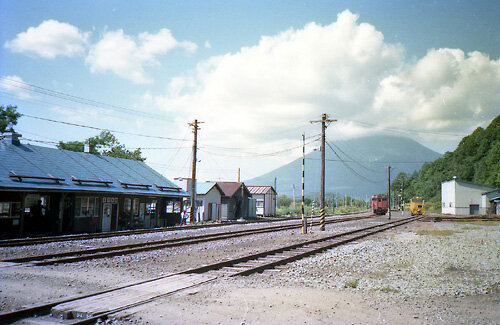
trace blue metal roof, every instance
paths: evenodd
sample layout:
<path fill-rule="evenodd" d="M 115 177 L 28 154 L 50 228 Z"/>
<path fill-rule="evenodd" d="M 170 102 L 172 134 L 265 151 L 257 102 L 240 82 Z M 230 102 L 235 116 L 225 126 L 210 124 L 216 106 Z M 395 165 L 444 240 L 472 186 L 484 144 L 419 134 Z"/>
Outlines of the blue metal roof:
<path fill-rule="evenodd" d="M 197 182 L 196 185 L 196 193 L 200 195 L 204 195 L 208 193 L 211 189 L 211 188 L 215 186 L 216 183 L 214 182 Z"/>
<path fill-rule="evenodd" d="M 16 145 L 7 140 L 0 140 L 0 190 L 35 191 L 82 192 L 98 192 L 120 194 L 166 196 L 189 196 L 186 192 L 154 170 L 144 162 L 85 153 L 24 144 Z M 65 180 L 57 182 L 50 179 L 22 178 L 8 176 L 12 173 L 17 175 L 61 178 Z M 82 180 L 88 180 L 112 182 L 107 185 L 102 183 L 73 181 L 72 178 Z M 119 183 L 152 185 L 150 187 L 142 186 L 126 186 Z"/>

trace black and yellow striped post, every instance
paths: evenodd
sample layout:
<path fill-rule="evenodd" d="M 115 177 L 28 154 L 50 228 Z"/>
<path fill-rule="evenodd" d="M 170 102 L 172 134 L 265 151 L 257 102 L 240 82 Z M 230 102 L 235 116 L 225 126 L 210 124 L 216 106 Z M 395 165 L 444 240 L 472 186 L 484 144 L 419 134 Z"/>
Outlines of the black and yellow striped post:
<path fill-rule="evenodd" d="M 301 207 L 302 219 L 302 234 L 307 234 L 307 221 L 305 217 L 305 210 L 304 206 L 305 202 L 305 195 L 304 197 L 305 189 L 305 139 L 305 134 L 303 131 L 302 136 L 303 143 L 302 150 L 303 148 L 302 167 L 302 203 Z"/>
<path fill-rule="evenodd" d="M 325 208 L 323 207 L 321 207 L 320 212 L 320 231 L 324 231 L 325 229 Z"/>

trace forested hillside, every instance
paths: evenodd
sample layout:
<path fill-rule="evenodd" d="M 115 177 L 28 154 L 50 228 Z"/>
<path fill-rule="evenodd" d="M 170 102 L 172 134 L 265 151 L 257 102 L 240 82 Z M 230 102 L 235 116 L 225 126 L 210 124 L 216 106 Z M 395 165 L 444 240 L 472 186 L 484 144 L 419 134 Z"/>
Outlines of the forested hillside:
<path fill-rule="evenodd" d="M 398 175 L 397 179 L 393 181 L 392 186 L 393 191 L 399 192 L 401 188 L 401 184 L 404 179 L 405 185 L 405 201 L 408 202 L 408 199 L 413 196 L 422 196 L 427 200 L 431 200 L 436 201 L 440 200 L 440 185 L 442 181 L 450 180 L 455 176 L 460 180 L 500 187 L 500 114 L 490 124 L 486 129 L 478 128 L 470 135 L 463 138 L 457 147 L 455 151 L 445 153 L 444 156 L 430 163 L 426 163 L 419 172 L 412 175 L 402 173 Z"/>

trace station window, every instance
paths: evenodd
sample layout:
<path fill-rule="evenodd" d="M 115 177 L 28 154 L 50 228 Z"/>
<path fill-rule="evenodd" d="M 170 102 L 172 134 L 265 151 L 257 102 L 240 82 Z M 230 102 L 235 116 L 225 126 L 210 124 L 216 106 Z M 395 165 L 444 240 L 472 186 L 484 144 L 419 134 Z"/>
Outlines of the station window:
<path fill-rule="evenodd" d="M 19 216 L 20 202 L 0 202 L 0 217 L 6 217 Z"/>
<path fill-rule="evenodd" d="M 98 198 L 96 197 L 76 197 L 75 206 L 75 216 L 78 217 L 90 217 L 97 216 L 99 211 L 98 206 Z"/>
<path fill-rule="evenodd" d="M 180 213 L 181 211 L 181 202 L 179 201 L 174 201 L 174 213 Z"/>
<path fill-rule="evenodd" d="M 129 198 L 125 198 L 124 201 L 124 211 L 130 213 L 132 209 L 132 200 Z"/>
<path fill-rule="evenodd" d="M 146 213 L 149 214 L 154 214 L 156 210 L 156 201 L 153 201 L 149 203 L 146 203 Z"/>
<path fill-rule="evenodd" d="M 172 201 L 167 201 L 166 208 L 166 213 L 173 213 L 174 211 L 174 202 Z"/>
<path fill-rule="evenodd" d="M 132 206 L 133 213 L 134 215 L 138 215 L 139 213 L 139 200 L 140 199 L 137 198 L 133 199 L 133 208 Z"/>

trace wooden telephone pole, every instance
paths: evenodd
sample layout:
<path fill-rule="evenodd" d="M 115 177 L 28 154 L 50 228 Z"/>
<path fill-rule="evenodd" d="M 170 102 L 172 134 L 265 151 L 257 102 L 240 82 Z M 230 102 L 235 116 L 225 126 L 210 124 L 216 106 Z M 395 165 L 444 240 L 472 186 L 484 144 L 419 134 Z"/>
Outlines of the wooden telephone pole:
<path fill-rule="evenodd" d="M 391 166 L 388 166 L 388 218 L 390 221 L 391 217 L 391 200 L 390 183 L 390 174 Z"/>
<path fill-rule="evenodd" d="M 188 124 L 193 127 L 194 139 L 193 143 L 192 156 L 192 164 L 191 187 L 191 198 L 190 223 L 192 224 L 196 222 L 196 174 L 197 152 L 197 132 L 199 129 L 198 124 L 204 122 L 199 122 L 196 118 L 193 123 Z"/>
<path fill-rule="evenodd" d="M 320 200 L 320 230 L 323 231 L 325 230 L 325 132 L 327 127 L 329 123 L 337 121 L 336 119 L 328 119 L 328 114 L 323 114 L 321 120 L 314 120 L 309 123 L 321 123 L 322 128 L 321 139 L 321 167 Z"/>
<path fill-rule="evenodd" d="M 302 234 L 307 234 L 307 222 L 305 218 L 305 134 L 303 131 L 302 136 L 302 166 L 302 201 L 301 205 L 302 223 Z"/>

